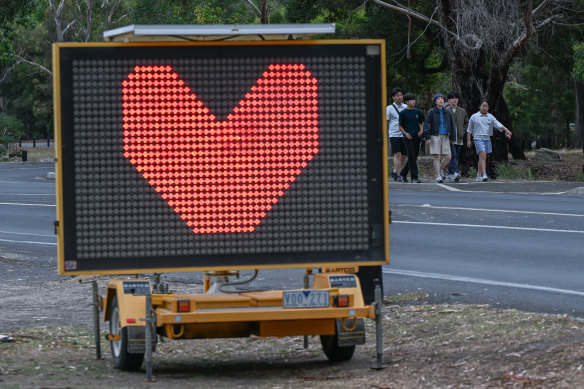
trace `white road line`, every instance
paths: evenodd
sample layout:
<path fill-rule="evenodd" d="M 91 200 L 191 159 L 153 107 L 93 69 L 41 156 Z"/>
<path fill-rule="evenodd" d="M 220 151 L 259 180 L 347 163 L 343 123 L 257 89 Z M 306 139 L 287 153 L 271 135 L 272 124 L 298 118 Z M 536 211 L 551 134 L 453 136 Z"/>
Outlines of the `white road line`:
<path fill-rule="evenodd" d="M 21 182 L 15 181 L 0 181 L 0 183 L 13 184 L 17 184 L 21 186 L 32 184 L 37 184 L 38 182 L 39 181 L 35 182 L 19 181 Z M 39 177 L 42 179 L 45 179 L 41 177 Z"/>
<path fill-rule="evenodd" d="M 436 223 L 422 222 L 400 221 L 392 220 L 391 223 L 394 224 L 406 224 L 429 225 L 455 227 L 487 228 L 496 229 L 516 230 L 527 231 L 548 232 L 569 233 L 573 233 L 584 234 L 584 231 L 574 230 L 568 230 L 550 229 L 538 228 L 516 227 L 505 226 L 485 225 L 462 224 L 446 223 Z"/>
<path fill-rule="evenodd" d="M 584 292 L 572 290 L 554 288 L 542 286 L 499 281 L 469 277 L 464 277 L 433 273 L 429 273 L 405 270 L 393 269 L 384 269 L 383 273 L 409 276 L 423 278 L 436 279 L 441 280 L 462 282 L 494 286 L 498 286 L 524 289 L 556 293 L 584 297 Z"/>
<path fill-rule="evenodd" d="M 584 214 L 555 213 L 551 212 L 524 211 L 514 210 L 493 209 L 477 208 L 454 207 L 440 206 L 433 206 L 429 204 L 416 205 L 404 204 L 396 205 L 396 207 L 403 207 L 426 208 L 438 209 L 457 210 L 470 211 L 493 212 L 507 213 L 530 214 L 556 216 L 580 217 L 584 217 Z"/>
<path fill-rule="evenodd" d="M 57 246 L 57 243 L 42 242 L 32 241 L 22 241 L 14 240 L 0 239 L 0 242 L 17 243 L 35 244 L 44 245 L 48 245 Z"/>
<path fill-rule="evenodd" d="M 47 234 L 42 234 L 24 233 L 16 232 L 4 231 L 0 231 L 0 234 L 22 235 L 36 236 L 43 237 L 56 237 L 55 233 L 51 235 Z"/>
<path fill-rule="evenodd" d="M 440 187 L 449 191 L 456 192 L 466 192 L 466 191 L 456 188 L 446 185 L 438 183 L 436 185 Z"/>
<path fill-rule="evenodd" d="M 546 196 L 553 195 L 557 196 L 559 195 L 563 195 L 570 191 L 554 192 L 527 192 L 503 191 L 481 190 L 467 190 L 455 188 L 451 186 L 446 185 L 433 182 L 425 182 L 421 184 L 417 184 L 416 186 L 422 186 L 439 185 L 443 188 L 455 192 L 467 193 L 498 194 L 509 194 L 524 195 L 533 196 L 542 195 Z M 401 187 L 391 186 L 389 191 L 409 191 L 412 189 L 407 189 L 407 187 Z M 471 183 L 467 182 L 465 183 L 459 183 L 455 185 L 462 187 Z"/>
<path fill-rule="evenodd" d="M 53 193 L 37 194 L 19 193 L 14 193 L 0 192 L 0 195 L 4 195 L 23 196 L 54 196 L 57 194 Z"/>
<path fill-rule="evenodd" d="M 38 204 L 20 203 L 0 203 L 0 205 L 6 205 L 25 206 L 33 206 L 50 207 L 54 207 L 57 205 L 51 204 Z"/>

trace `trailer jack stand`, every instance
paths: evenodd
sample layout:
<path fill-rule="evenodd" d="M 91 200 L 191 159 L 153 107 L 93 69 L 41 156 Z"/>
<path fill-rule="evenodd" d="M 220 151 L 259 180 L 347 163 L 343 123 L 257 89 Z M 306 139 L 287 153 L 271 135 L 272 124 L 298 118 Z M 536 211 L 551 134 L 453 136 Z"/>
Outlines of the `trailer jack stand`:
<path fill-rule="evenodd" d="M 373 366 L 372 369 L 377 370 L 384 370 L 387 366 L 383 364 L 383 342 L 382 311 L 382 306 L 383 302 L 382 295 L 382 291 L 379 282 L 379 280 L 375 279 L 375 288 L 374 292 L 375 300 L 375 306 L 376 328 L 376 338 L 377 362 L 376 366 Z"/>
<path fill-rule="evenodd" d="M 101 304 L 100 303 L 100 298 L 98 292 L 98 285 L 96 280 L 92 280 L 92 291 L 93 297 L 92 299 L 93 303 L 94 325 L 94 333 L 95 347 L 96 359 L 102 359 L 101 349 L 100 328 L 100 321 L 99 312 Z"/>
<path fill-rule="evenodd" d="M 146 375 L 145 382 L 155 382 L 152 372 L 152 323 L 153 319 L 152 310 L 152 296 L 150 293 L 146 295 L 146 318 L 140 320 L 146 322 L 145 331 L 145 349 L 146 371 Z"/>

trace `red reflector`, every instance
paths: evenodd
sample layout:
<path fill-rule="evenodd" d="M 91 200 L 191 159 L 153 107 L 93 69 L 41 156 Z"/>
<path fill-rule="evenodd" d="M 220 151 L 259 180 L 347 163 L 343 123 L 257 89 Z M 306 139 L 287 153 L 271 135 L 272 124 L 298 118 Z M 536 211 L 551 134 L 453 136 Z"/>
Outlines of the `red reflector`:
<path fill-rule="evenodd" d="M 127 322 L 127 323 L 131 324 L 136 323 L 136 319 L 131 318 L 126 320 Z"/>
<path fill-rule="evenodd" d="M 348 307 L 349 305 L 349 296 L 347 295 L 339 295 L 337 298 L 337 306 L 340 307 Z"/>
<path fill-rule="evenodd" d="M 177 304 L 177 308 L 178 312 L 190 312 L 190 300 L 179 300 Z"/>

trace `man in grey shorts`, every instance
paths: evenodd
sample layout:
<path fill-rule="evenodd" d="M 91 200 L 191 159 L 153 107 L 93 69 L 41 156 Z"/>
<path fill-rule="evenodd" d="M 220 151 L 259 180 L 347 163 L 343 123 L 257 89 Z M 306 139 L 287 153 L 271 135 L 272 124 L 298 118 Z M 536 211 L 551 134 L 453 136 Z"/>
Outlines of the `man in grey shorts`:
<path fill-rule="evenodd" d="M 430 154 L 434 156 L 433 164 L 436 177 L 435 181 L 439 183 L 444 182 L 445 178 L 443 171 L 445 167 L 449 164 L 451 157 L 451 144 L 455 144 L 457 139 L 457 132 L 455 124 L 451 114 L 444 109 L 444 96 L 440 93 L 433 95 L 433 103 L 435 106 L 428 111 L 424 125 L 424 137 L 427 143 L 430 147 Z"/>

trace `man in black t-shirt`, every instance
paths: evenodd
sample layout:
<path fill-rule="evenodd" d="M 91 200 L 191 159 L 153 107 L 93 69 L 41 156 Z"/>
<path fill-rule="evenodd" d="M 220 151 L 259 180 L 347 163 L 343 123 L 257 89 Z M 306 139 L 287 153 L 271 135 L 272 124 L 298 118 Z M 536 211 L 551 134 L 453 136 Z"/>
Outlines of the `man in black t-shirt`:
<path fill-rule="evenodd" d="M 406 109 L 402 110 L 399 115 L 399 130 L 403 133 L 407 157 L 408 162 L 400 173 L 401 176 L 406 177 L 409 169 L 411 176 L 411 183 L 420 183 L 418 175 L 417 157 L 419 152 L 421 139 L 423 135 L 423 125 L 424 121 L 422 113 L 419 109 L 415 107 L 416 99 L 414 95 L 410 93 L 406 93 L 404 96 L 404 101 L 406 104 Z"/>

